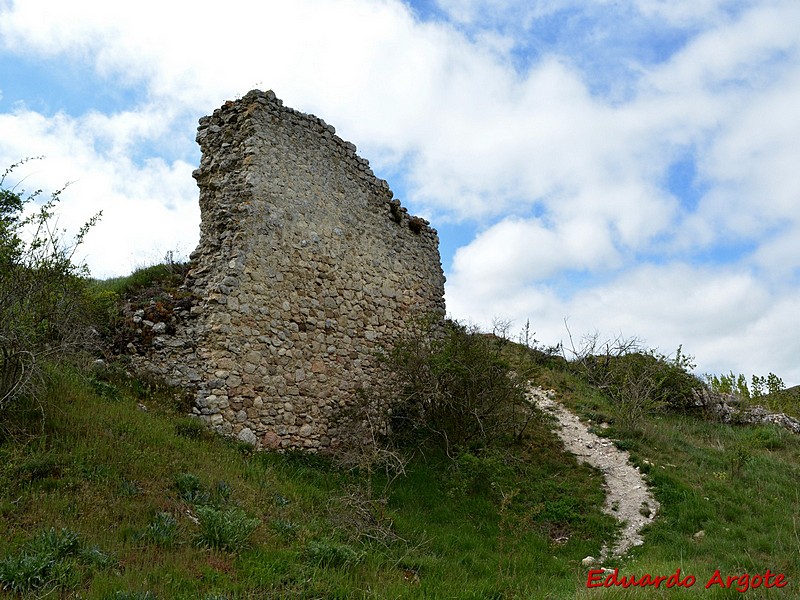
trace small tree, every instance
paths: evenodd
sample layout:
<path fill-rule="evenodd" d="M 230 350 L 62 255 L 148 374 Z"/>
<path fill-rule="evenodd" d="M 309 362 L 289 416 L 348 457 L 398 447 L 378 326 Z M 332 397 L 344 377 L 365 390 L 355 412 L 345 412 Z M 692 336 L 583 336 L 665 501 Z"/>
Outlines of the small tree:
<path fill-rule="evenodd" d="M 771 372 L 766 376 L 752 375 L 751 382 L 749 388 L 746 377 L 742 374 L 734 374 L 731 370 L 730 374 L 715 375 L 711 374 L 705 376 L 707 386 L 712 392 L 735 395 L 742 400 L 758 400 L 766 396 L 775 396 L 786 390 L 781 378 Z"/>
<path fill-rule="evenodd" d="M 86 284 L 87 266 L 73 262 L 74 253 L 90 229 L 100 217 L 100 212 L 86 223 L 71 242 L 65 241 L 65 232 L 57 227 L 55 210 L 64 189 L 58 190 L 34 212 L 24 217 L 24 208 L 43 194 L 41 189 L 28 194 L 5 186 L 6 179 L 12 171 L 31 159 L 26 159 L 8 167 L 0 178 L 0 411 L 21 394 L 32 389 L 43 361 L 61 357 L 79 347 L 83 347 L 91 336 L 90 305 Z"/>
<path fill-rule="evenodd" d="M 745 376 L 741 374 L 736 375 L 731 370 L 730 374 L 722 374 L 718 376 L 713 374 L 705 376 L 707 387 L 713 392 L 725 395 L 735 395 L 741 400 L 747 401 L 752 397 Z"/>
<path fill-rule="evenodd" d="M 393 408 L 391 423 L 392 431 L 399 443 L 432 444 L 441 447 L 449 454 L 455 449 L 483 448 L 500 439 L 520 439 L 531 417 L 531 411 L 525 399 L 527 383 L 522 375 L 513 371 L 501 351 L 505 341 L 490 334 L 481 334 L 455 322 L 447 321 L 442 336 L 419 335 L 410 337 L 398 345 L 392 355 L 392 370 L 397 374 L 399 393 Z"/>

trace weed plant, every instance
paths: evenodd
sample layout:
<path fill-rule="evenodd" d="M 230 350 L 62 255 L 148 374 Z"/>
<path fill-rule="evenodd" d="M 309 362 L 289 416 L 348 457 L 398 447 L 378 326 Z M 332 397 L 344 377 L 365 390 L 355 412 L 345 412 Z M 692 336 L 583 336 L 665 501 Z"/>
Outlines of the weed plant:
<path fill-rule="evenodd" d="M 260 522 L 258 518 L 250 518 L 244 510 L 236 507 L 219 508 L 212 506 L 198 506 L 196 509 L 198 514 L 200 530 L 198 534 L 198 543 L 209 548 L 237 552 L 245 548 L 251 535 Z"/>
<path fill-rule="evenodd" d="M 180 533 L 178 520 L 172 514 L 163 512 L 158 512 L 141 537 L 146 541 L 151 542 L 162 548 L 171 548 L 176 545 Z"/>
<path fill-rule="evenodd" d="M 9 555 L 0 562 L 0 588 L 19 594 L 40 593 L 59 588 L 64 590 L 76 587 L 82 576 L 81 570 L 108 567 L 112 561 L 109 556 L 95 546 L 86 546 L 82 544 L 77 533 L 67 529 L 58 530 L 51 528 L 39 533 L 26 543 L 15 553 Z"/>

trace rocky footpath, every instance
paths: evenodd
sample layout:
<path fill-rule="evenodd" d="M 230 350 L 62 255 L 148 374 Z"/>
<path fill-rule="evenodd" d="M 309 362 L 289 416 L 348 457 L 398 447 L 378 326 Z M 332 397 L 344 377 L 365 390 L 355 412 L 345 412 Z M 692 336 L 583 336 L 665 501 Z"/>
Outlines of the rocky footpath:
<path fill-rule="evenodd" d="M 556 431 L 568 451 L 602 472 L 606 481 L 605 485 L 607 493 L 604 511 L 618 520 L 623 526 L 619 539 L 611 546 L 604 546 L 599 560 L 623 556 L 631 548 L 644 543 L 640 531 L 655 518 L 660 506 L 649 489 L 638 468 L 631 464 L 628 453 L 617 448 L 613 442 L 590 432 L 587 426 L 555 400 L 555 391 L 532 386 L 528 393 L 528 400 L 557 419 L 559 427 Z"/>

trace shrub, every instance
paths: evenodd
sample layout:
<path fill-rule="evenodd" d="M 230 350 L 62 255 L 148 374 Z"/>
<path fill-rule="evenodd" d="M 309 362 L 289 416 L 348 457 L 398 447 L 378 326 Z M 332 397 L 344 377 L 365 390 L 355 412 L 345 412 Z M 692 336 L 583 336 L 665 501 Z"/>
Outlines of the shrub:
<path fill-rule="evenodd" d="M 755 402 L 765 405 L 773 410 L 784 410 L 793 404 L 791 394 L 786 388 L 782 379 L 773 373 L 770 373 L 766 376 L 752 375 L 749 387 L 746 378 L 743 374 L 734 374 L 731 370 L 730 374 L 714 375 L 705 374 L 705 381 L 707 386 L 712 392 L 725 395 L 733 395 L 743 402 Z"/>
<path fill-rule="evenodd" d="M 690 372 L 694 368 L 693 357 L 684 354 L 680 345 L 672 358 L 653 349 L 646 349 L 640 340 L 634 338 L 628 339 L 620 337 L 600 344 L 597 334 L 585 336 L 580 348 L 571 347 L 572 367 L 592 384 L 606 394 L 615 403 L 615 421 L 622 429 L 636 426 L 643 416 L 664 408 L 685 411 L 694 407 L 695 392 L 703 387 L 702 381 Z"/>
<path fill-rule="evenodd" d="M 209 506 L 197 506 L 200 529 L 198 544 L 212 548 L 237 552 L 245 548 L 249 538 L 261 521 L 256 518 L 250 518 L 242 509 L 235 507 L 230 507 L 222 509 Z"/>
<path fill-rule="evenodd" d="M 706 375 L 705 377 L 707 386 L 712 392 L 725 395 L 734 395 L 743 400 L 749 400 L 751 394 L 745 376 L 741 374 L 737 375 L 731 371 L 730 374 L 714 375 Z"/>
<path fill-rule="evenodd" d="M 496 496 L 504 486 L 509 488 L 514 484 L 515 472 L 507 463 L 507 457 L 505 453 L 496 451 L 488 451 L 476 456 L 468 452 L 461 453 L 454 462 L 454 487 L 450 492 L 462 495 L 469 494 L 492 498 Z"/>
<path fill-rule="evenodd" d="M 94 337 L 92 326 L 96 305 L 86 283 L 87 267 L 73 262 L 74 252 L 100 216 L 100 212 L 90 219 L 71 242 L 67 242 L 56 225 L 54 211 L 63 190 L 58 190 L 31 215 L 22 217 L 24 208 L 41 194 L 41 189 L 29 194 L 4 187 L 7 176 L 27 160 L 8 167 L 0 178 L 0 411 L 22 394 L 34 392 L 44 361 L 58 359 L 86 346 Z M 24 230 L 33 232 L 31 239 L 24 239 Z"/>
<path fill-rule="evenodd" d="M 399 394 L 392 408 L 391 427 L 394 437 L 400 444 L 436 444 L 450 454 L 457 448 L 482 448 L 502 439 L 519 440 L 532 416 L 525 398 L 527 381 L 512 369 L 502 354 L 502 340 L 448 320 L 441 335 L 427 331 L 402 341 L 396 346 L 390 357 L 392 370 L 397 374 Z"/>

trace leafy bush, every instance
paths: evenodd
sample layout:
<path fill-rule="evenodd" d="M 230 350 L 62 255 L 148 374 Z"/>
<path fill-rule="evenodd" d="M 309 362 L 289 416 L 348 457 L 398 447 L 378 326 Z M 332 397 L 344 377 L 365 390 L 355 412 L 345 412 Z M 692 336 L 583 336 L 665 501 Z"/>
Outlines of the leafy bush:
<path fill-rule="evenodd" d="M 261 521 L 256 518 L 250 518 L 245 511 L 237 507 L 217 508 L 210 506 L 197 506 L 200 529 L 198 540 L 199 544 L 207 547 L 235 552 L 242 550 L 247 544 L 249 538 Z"/>
<path fill-rule="evenodd" d="M 0 411 L 21 394 L 34 392 L 44 361 L 57 359 L 86 346 L 93 338 L 92 321 L 97 305 L 86 283 L 87 267 L 73 262 L 74 252 L 100 216 L 100 212 L 90 219 L 71 242 L 67 242 L 55 223 L 55 208 L 64 189 L 57 191 L 32 214 L 23 218 L 23 209 L 41 194 L 41 189 L 28 194 L 4 187 L 7 176 L 27 160 L 8 167 L 0 178 Z M 26 240 L 25 231 L 33 232 L 31 238 Z"/>
<path fill-rule="evenodd" d="M 166 254 L 162 263 L 140 268 L 136 270 L 128 276 L 109 279 L 98 283 L 99 287 L 123 298 L 129 298 L 151 287 L 151 292 L 158 290 L 175 290 L 181 286 L 189 269 L 189 262 L 174 261 L 173 251 Z"/>
<path fill-rule="evenodd" d="M 730 374 L 723 374 L 718 376 L 713 374 L 705 376 L 707 386 L 713 392 L 725 395 L 735 395 L 744 400 L 750 399 L 750 391 L 745 376 L 741 374 L 737 375 L 731 371 Z"/>
<path fill-rule="evenodd" d="M 714 375 L 706 375 L 705 380 L 709 389 L 713 392 L 725 395 L 735 395 L 741 400 L 746 401 L 774 403 L 780 406 L 786 400 L 790 399 L 782 379 L 773 373 L 770 373 L 766 376 L 752 375 L 749 387 L 746 378 L 743 374 L 734 374 L 731 370 L 730 374 Z"/>
<path fill-rule="evenodd" d="M 397 345 L 391 356 L 391 365 L 398 378 L 399 396 L 393 406 L 391 429 L 396 440 L 403 444 L 435 444 L 450 453 L 457 448 L 482 448 L 502 439 L 518 440 L 524 432 L 532 414 L 525 399 L 527 380 L 512 369 L 502 353 L 503 341 L 491 335 L 481 334 L 455 322 L 447 321 L 441 334 L 426 332 L 408 338 Z"/>
<path fill-rule="evenodd" d="M 500 452 L 487 451 L 478 456 L 468 452 L 461 453 L 457 458 L 454 464 L 454 479 L 455 485 L 451 493 L 468 494 L 478 495 L 490 498 L 497 495 L 499 487 L 513 482 L 515 472 L 507 463 L 507 456 Z"/>
<path fill-rule="evenodd" d="M 615 403 L 615 421 L 622 429 L 635 427 L 643 417 L 663 408 L 685 411 L 694 407 L 695 391 L 703 387 L 702 381 L 690 372 L 694 368 L 693 357 L 685 354 L 679 345 L 674 356 L 670 357 L 652 349 L 646 349 L 639 339 L 618 338 L 600 343 L 597 334 L 585 336 L 579 348 L 572 344 L 572 368 L 603 392 Z"/>

